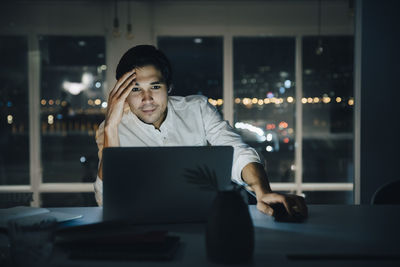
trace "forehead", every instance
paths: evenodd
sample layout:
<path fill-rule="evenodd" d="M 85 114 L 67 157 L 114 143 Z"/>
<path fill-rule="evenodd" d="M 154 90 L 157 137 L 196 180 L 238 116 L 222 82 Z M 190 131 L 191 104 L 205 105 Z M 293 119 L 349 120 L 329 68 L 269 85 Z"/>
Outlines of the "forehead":
<path fill-rule="evenodd" d="M 138 83 L 143 82 L 147 82 L 162 81 L 162 75 L 160 71 L 158 69 L 151 65 L 147 65 L 149 66 L 137 67 L 136 70 L 136 80 Z"/>

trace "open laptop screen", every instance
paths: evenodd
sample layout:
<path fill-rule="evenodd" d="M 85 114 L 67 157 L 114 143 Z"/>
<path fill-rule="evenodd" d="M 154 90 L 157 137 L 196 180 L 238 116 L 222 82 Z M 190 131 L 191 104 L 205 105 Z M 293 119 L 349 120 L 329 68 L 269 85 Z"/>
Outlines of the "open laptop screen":
<path fill-rule="evenodd" d="M 231 184 L 231 172 L 233 156 L 233 148 L 229 146 L 197 146 L 195 147 L 116 147 L 103 149 L 103 220 L 127 220 L 137 223 L 167 223 L 200 222 L 206 220 L 208 211 L 216 194 L 216 190 L 209 190 L 212 185 L 208 186 L 215 176 L 219 190 L 227 190 Z"/>

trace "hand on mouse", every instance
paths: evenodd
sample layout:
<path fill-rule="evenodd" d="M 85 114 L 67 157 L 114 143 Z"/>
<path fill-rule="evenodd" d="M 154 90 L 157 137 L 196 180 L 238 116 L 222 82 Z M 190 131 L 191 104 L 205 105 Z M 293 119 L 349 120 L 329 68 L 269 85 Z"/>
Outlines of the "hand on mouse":
<path fill-rule="evenodd" d="M 306 206 L 304 198 L 296 195 L 273 193 L 270 187 L 267 175 L 263 166 L 260 163 L 252 162 L 246 165 L 242 170 L 242 179 L 247 185 L 249 190 L 255 193 L 257 201 L 257 208 L 262 212 L 274 216 L 276 220 L 292 219 L 296 218 L 298 220 L 307 218 L 308 214 L 307 206 Z"/>
<path fill-rule="evenodd" d="M 303 197 L 295 195 L 274 193 L 264 193 L 257 197 L 257 209 L 274 217 L 276 221 L 295 222 L 300 222 L 308 217 L 308 210 Z"/>

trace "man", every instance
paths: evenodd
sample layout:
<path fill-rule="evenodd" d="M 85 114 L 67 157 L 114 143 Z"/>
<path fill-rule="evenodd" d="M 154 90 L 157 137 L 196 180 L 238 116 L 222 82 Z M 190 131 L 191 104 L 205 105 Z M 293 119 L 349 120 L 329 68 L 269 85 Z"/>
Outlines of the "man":
<path fill-rule="evenodd" d="M 278 194 L 271 191 L 266 173 L 255 150 L 243 143 L 239 135 L 234 132 L 227 122 L 222 120 L 215 107 L 209 104 L 206 97 L 200 96 L 194 96 L 180 97 L 167 95 L 172 87 L 171 81 L 172 77 L 170 63 L 164 54 L 153 46 L 147 45 L 142 45 L 131 48 L 123 55 L 117 67 L 116 74 L 117 82 L 109 95 L 108 104 L 105 120 L 100 126 L 95 138 L 99 148 L 99 166 L 98 175 L 95 184 L 96 199 L 100 206 L 102 202 L 102 151 L 103 147 L 128 146 L 178 146 L 231 145 L 234 149 L 232 172 L 232 179 L 240 184 L 246 185 L 255 193 L 257 200 L 257 207 L 260 211 L 270 215 L 275 215 L 271 204 L 282 203 L 290 216 L 296 213 L 307 217 L 307 208 L 303 198 L 298 196 Z M 134 165 L 131 171 L 134 172 Z"/>

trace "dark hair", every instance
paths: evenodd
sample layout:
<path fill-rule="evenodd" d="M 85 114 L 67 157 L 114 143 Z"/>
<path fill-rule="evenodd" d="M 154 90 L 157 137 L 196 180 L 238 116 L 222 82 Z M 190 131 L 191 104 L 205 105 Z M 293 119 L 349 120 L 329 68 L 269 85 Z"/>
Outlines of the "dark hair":
<path fill-rule="evenodd" d="M 133 47 L 126 52 L 122 57 L 119 62 L 116 69 L 116 79 L 119 80 L 123 75 L 131 70 L 136 67 L 142 67 L 151 65 L 160 71 L 165 82 L 168 88 L 170 87 L 172 80 L 172 71 L 170 63 L 167 57 L 159 50 L 155 47 L 151 45 L 139 45 Z"/>

